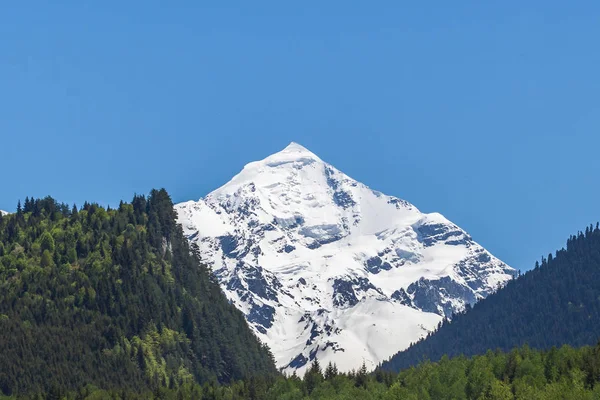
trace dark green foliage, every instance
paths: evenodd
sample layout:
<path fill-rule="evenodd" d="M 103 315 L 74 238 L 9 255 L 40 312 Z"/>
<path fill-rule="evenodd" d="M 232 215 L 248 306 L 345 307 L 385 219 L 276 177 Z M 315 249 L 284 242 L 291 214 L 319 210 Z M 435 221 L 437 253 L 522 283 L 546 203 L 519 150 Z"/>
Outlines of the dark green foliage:
<path fill-rule="evenodd" d="M 311 365 L 306 372 L 304 378 L 304 386 L 305 390 L 308 394 L 312 393 L 315 388 L 320 384 L 321 384 L 324 379 L 320 365 L 319 361 L 315 358 Z"/>
<path fill-rule="evenodd" d="M 198 382 L 232 382 L 255 374 L 272 375 L 276 373 L 270 353 L 249 330 L 242 315 L 228 302 L 206 267 L 200 263 L 196 249 L 190 247 L 175 219 L 176 215 L 170 198 L 165 190 L 153 190 L 148 198 L 136 195 L 131 204 L 122 203 L 117 210 L 107 210 L 96 204 L 86 203 L 81 210 L 58 203 L 50 197 L 36 200 L 28 198 L 15 214 L 0 218 L 0 391 L 6 394 L 44 392 L 61 397 L 62 393 L 92 384 L 105 390 L 123 390 L 139 393 L 161 387 L 174 389 Z"/>
<path fill-rule="evenodd" d="M 424 362 L 415 367 L 396 373 L 381 371 L 369 374 L 360 371 L 352 374 L 338 373 L 325 380 L 316 374 L 321 370 L 313 364 L 303 381 L 294 375 L 290 377 L 269 377 L 253 376 L 244 381 L 237 381 L 225 386 L 212 382 L 207 382 L 201 386 L 194 383 L 186 383 L 174 388 L 158 387 L 137 392 L 111 390 L 107 391 L 90 386 L 68 393 L 55 388 L 36 398 L 51 399 L 64 397 L 70 399 L 144 399 L 245 400 L 299 400 L 303 399 L 390 400 L 422 399 L 431 400 L 593 400 L 600 398 L 600 378 L 597 374 L 600 361 L 600 345 L 576 349 L 566 346 L 545 351 L 533 350 L 526 346 L 507 353 L 489 351 L 484 355 L 480 355 L 469 359 L 465 357 L 443 358 L 437 363 Z M 361 379 L 361 384 L 357 386 L 357 379 Z"/>
<path fill-rule="evenodd" d="M 329 362 L 325 370 L 324 377 L 327 380 L 331 380 L 337 376 L 338 374 L 339 373 L 336 365 Z"/>
<path fill-rule="evenodd" d="M 569 238 L 566 249 L 560 250 L 537 263 L 534 269 L 507 284 L 505 288 L 481 301 L 466 313 L 454 316 L 451 322 L 446 322 L 433 334 L 404 351 L 399 353 L 383 364 L 384 368 L 397 371 L 415 364 L 424 359 L 439 360 L 444 354 L 455 355 L 463 354 L 467 355 L 482 354 L 488 349 L 508 350 L 526 343 L 535 348 L 545 349 L 564 344 L 578 346 L 595 344 L 600 335 L 600 228 L 589 226 L 584 232 Z"/>

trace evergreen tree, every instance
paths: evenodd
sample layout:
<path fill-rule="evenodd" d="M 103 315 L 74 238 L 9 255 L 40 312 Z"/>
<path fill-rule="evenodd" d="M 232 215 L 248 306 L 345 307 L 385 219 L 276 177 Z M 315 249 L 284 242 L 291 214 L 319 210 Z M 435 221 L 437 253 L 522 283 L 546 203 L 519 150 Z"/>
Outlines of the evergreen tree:
<path fill-rule="evenodd" d="M 363 361 L 362 365 L 356 373 L 355 378 L 355 384 L 357 387 L 361 387 L 365 388 L 367 383 L 367 373 L 368 373 L 366 365 L 364 361 Z"/>
<path fill-rule="evenodd" d="M 304 378 L 304 383 L 306 391 L 309 394 L 324 380 L 319 362 L 316 357 L 309 368 L 306 372 Z"/>
<path fill-rule="evenodd" d="M 338 375 L 338 371 L 337 367 L 334 363 L 330 362 L 329 362 L 325 370 L 324 376 L 325 380 L 331 380 L 337 376 Z"/>

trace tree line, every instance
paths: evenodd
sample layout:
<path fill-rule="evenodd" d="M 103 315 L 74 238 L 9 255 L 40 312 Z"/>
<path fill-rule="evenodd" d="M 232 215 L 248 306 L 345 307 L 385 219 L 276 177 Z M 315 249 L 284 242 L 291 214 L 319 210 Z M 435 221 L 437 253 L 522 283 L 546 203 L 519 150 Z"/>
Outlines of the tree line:
<path fill-rule="evenodd" d="M 331 399 L 362 400 L 594 400 L 600 399 L 600 344 L 577 349 L 566 345 L 559 348 L 554 347 L 547 351 L 534 350 L 526 346 L 507 352 L 496 351 L 469 358 L 462 356 L 451 358 L 445 356 L 437 362 L 426 361 L 397 374 L 379 369 L 369 375 L 364 365 L 356 371 L 341 373 L 335 365 L 330 364 L 324 368 L 315 360 L 301 380 L 297 375 L 285 376 L 260 375 L 222 385 L 212 380 L 201 385 L 190 381 L 171 389 L 163 386 L 137 392 L 122 390 L 108 390 L 89 385 L 70 392 L 52 391 L 27 397 L 35 400 L 54 399 L 83 400 L 100 399 L 153 399 L 176 400 L 184 399 L 207 400 L 323 400 Z"/>

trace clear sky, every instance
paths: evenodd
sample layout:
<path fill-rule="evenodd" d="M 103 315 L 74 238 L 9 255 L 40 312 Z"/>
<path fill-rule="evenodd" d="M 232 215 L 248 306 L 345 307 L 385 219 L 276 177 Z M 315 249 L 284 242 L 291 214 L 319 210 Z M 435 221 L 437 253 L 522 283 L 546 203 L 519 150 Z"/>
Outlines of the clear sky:
<path fill-rule="evenodd" d="M 0 209 L 14 210 L 18 199 L 49 194 L 61 201 L 81 204 L 85 199 L 112 205 L 155 187 L 166 187 L 176 202 L 198 198 L 224 183 L 250 161 L 261 159 L 295 140 L 356 179 L 380 191 L 406 199 L 425 212 L 438 211 L 468 231 L 480 243 L 514 267 L 528 270 L 538 257 L 563 245 L 568 235 L 600 219 L 600 1 L 518 1 L 410 2 L 229 2 L 231 6 L 202 6 L 208 2 L 104 1 L 14 2 L 0 6 Z"/>

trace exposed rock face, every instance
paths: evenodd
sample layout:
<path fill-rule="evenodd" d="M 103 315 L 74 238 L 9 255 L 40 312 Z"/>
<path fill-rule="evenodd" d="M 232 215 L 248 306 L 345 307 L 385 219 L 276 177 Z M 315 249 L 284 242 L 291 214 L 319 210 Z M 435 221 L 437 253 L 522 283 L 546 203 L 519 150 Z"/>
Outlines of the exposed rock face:
<path fill-rule="evenodd" d="M 198 244 L 204 260 L 210 265 L 229 299 L 242 311 L 259 337 L 270 346 L 280 367 L 302 373 L 310 361 L 317 357 L 323 362 L 333 361 L 345 369 L 358 368 L 363 361 L 372 366 L 414 342 L 436 326 L 439 321 L 494 291 L 514 276 L 515 271 L 490 254 L 461 229 L 437 213 L 425 214 L 406 201 L 377 192 L 350 178 L 299 145 L 293 143 L 284 150 L 258 162 L 250 163 L 228 183 L 197 202 L 192 201 L 176 205 L 180 220 L 190 240 Z"/>

